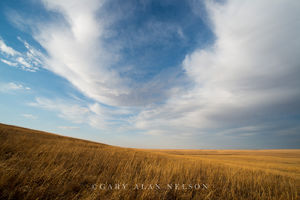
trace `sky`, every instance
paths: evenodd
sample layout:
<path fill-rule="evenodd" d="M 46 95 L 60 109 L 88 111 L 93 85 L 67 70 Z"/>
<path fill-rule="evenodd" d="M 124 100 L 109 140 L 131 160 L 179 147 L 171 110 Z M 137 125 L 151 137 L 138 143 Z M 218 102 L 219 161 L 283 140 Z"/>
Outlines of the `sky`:
<path fill-rule="evenodd" d="M 0 0 L 0 123 L 11 124 L 124 147 L 149 148 L 227 149 L 249 149 L 300 148 L 300 1 L 296 0 L 141 0 L 26 0 Z"/>

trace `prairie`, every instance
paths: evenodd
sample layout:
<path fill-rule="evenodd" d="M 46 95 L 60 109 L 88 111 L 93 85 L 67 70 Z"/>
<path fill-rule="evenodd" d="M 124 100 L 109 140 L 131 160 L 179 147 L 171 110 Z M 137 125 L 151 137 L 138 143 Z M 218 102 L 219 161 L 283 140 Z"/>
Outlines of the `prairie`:
<path fill-rule="evenodd" d="M 280 199 L 284 200 L 291 199 L 299 199 L 300 161 L 300 150 L 174 150 L 124 148 L 83 140 L 48 133 L 19 127 L 0 124 L 0 199 Z"/>

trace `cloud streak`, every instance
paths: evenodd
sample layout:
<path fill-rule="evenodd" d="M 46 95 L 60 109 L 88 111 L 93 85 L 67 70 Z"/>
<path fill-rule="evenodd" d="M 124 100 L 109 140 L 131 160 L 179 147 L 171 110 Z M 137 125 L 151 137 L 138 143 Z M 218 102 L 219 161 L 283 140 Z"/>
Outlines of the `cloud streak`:
<path fill-rule="evenodd" d="M 24 90 L 22 91 L 27 91 L 31 90 L 31 88 L 22 84 L 13 82 L 8 82 L 10 83 L 4 83 L 0 84 L 0 91 L 3 92 L 7 92 L 20 91 Z"/>
<path fill-rule="evenodd" d="M 87 96 L 100 102 L 112 105 L 116 105 L 120 103 L 118 100 L 120 96 L 128 94 L 128 90 L 116 71 L 110 66 L 119 59 L 118 57 L 109 46 L 104 45 L 103 40 L 106 36 L 104 19 L 97 17 L 96 11 L 101 9 L 103 1 L 95 0 L 90 0 L 87 2 L 77 0 L 73 1 L 50 1 L 44 0 L 43 2 L 47 10 L 55 12 L 63 16 L 63 20 L 52 21 L 38 27 L 38 33 L 34 35 L 37 40 L 48 53 L 48 57 L 45 63 L 45 67 L 49 70 L 65 78 L 79 90 Z"/>
<path fill-rule="evenodd" d="M 23 43 L 27 50 L 26 52 L 22 52 L 22 53 L 16 50 L 11 47 L 6 45 L 4 41 L 0 38 L 0 51 L 2 58 L 0 58 L 1 62 L 5 63 L 5 64 L 13 67 L 17 67 L 25 71 L 34 72 L 35 72 L 40 68 L 43 63 L 42 59 L 44 58 L 44 55 L 37 50 L 31 46 L 25 41 L 23 40 L 19 37 L 18 39 Z"/>
<path fill-rule="evenodd" d="M 21 54 L 12 48 L 6 45 L 3 40 L 0 39 L 0 50 L 1 52 L 10 56 L 13 56 L 18 55 Z"/>
<path fill-rule="evenodd" d="M 55 100 L 41 97 L 37 97 L 34 102 L 29 103 L 30 106 L 36 107 L 56 112 L 59 117 L 72 122 L 76 124 L 87 124 L 93 127 L 104 131 L 111 130 L 116 131 L 126 127 L 128 128 L 128 117 L 131 116 L 133 112 L 132 109 L 127 109 L 125 108 L 121 109 L 111 108 L 101 105 L 98 103 L 86 104 L 88 103 L 81 104 L 76 101 L 72 102 L 60 99 Z"/>

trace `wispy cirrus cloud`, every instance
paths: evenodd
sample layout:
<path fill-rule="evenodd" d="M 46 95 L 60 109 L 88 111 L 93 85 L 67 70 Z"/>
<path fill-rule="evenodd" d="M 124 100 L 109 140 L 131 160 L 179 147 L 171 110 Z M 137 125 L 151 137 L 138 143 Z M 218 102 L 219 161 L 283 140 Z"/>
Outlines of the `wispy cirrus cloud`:
<path fill-rule="evenodd" d="M 18 64 L 19 63 L 14 62 L 4 59 L 0 59 L 2 62 L 10 66 L 16 67 Z"/>
<path fill-rule="evenodd" d="M 6 45 L 4 41 L 0 38 L 0 49 L 1 53 L 3 53 L 10 56 L 20 55 L 20 53 L 12 48 Z"/>
<path fill-rule="evenodd" d="M 3 92 L 9 92 L 24 90 L 22 91 L 26 90 L 24 91 L 28 90 L 27 91 L 31 90 L 31 88 L 20 83 L 10 82 L 8 83 L 1 83 L 0 86 L 0 91 Z"/>
<path fill-rule="evenodd" d="M 105 130 L 115 130 L 126 127 L 128 128 L 128 117 L 134 114 L 133 113 L 132 109 L 123 108 L 121 109 L 119 108 L 117 109 L 113 107 L 110 108 L 99 104 L 100 103 L 86 103 L 88 102 L 80 103 L 77 101 L 70 102 L 62 99 L 54 99 L 56 100 L 45 98 L 38 97 L 32 102 L 28 104 L 31 106 L 36 107 L 56 112 L 59 117 L 70 121 L 77 124 L 87 124 L 98 129 Z"/>
<path fill-rule="evenodd" d="M 61 14 L 63 16 L 63 20 L 52 21 L 38 26 L 38 33 L 34 35 L 36 39 L 47 52 L 48 56 L 44 64 L 47 69 L 65 78 L 84 94 L 89 97 L 101 102 L 109 104 L 118 104 L 119 97 L 128 93 L 128 89 L 119 76 L 117 71 L 111 68 L 111 65 L 118 60 L 118 54 L 115 54 L 113 48 L 104 44 L 102 39 L 106 37 L 105 20 L 98 17 L 96 11 L 101 10 L 101 6 L 104 1 L 94 0 L 89 0 L 88 2 L 78 1 L 50 1 L 44 0 L 43 3 L 47 10 Z"/>
<path fill-rule="evenodd" d="M 41 59 L 43 59 L 43 54 L 41 53 L 19 37 L 18 39 L 23 43 L 27 50 L 26 52 L 22 52 L 22 53 L 16 50 L 9 46 L 0 38 L 0 58 L 1 62 L 13 67 L 17 67 L 21 69 L 26 71 L 35 72 L 41 67 L 42 63 Z"/>

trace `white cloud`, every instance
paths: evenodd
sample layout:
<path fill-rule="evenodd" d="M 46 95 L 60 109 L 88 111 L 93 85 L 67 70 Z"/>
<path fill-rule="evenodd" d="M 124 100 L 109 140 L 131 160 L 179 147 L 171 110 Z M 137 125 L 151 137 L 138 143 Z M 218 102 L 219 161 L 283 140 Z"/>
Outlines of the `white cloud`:
<path fill-rule="evenodd" d="M 22 89 L 25 87 L 23 85 L 19 84 L 17 84 L 12 82 L 7 84 L 8 88 L 12 90 L 17 90 Z"/>
<path fill-rule="evenodd" d="M 27 68 L 31 68 L 31 65 L 27 62 L 23 59 L 25 58 L 19 57 L 15 60 L 18 62 L 22 65 Z"/>
<path fill-rule="evenodd" d="M 229 0 L 223 4 L 212 1 L 207 1 L 207 6 L 210 22 L 216 38 L 215 44 L 207 49 L 198 49 L 186 56 L 183 65 L 187 75 L 194 83 L 194 87 L 183 94 L 174 94 L 165 105 L 150 107 L 139 114 L 135 121 L 135 126 L 142 130 L 151 130 L 151 134 L 154 134 L 153 130 L 160 134 L 181 134 L 186 132 L 196 134 L 212 132 L 222 129 L 230 129 L 234 126 L 240 132 L 249 131 L 242 127 L 261 127 L 264 122 L 270 120 L 275 116 L 280 120 L 280 116 L 287 115 L 299 114 L 300 84 L 300 62 L 298 56 L 300 49 L 300 14 L 300 1 L 249 1 Z"/>
<path fill-rule="evenodd" d="M 36 98 L 36 101 L 32 103 L 29 104 L 32 106 L 41 107 L 41 108 L 49 110 L 56 111 L 59 113 L 59 117 L 69 120 L 75 123 L 82 123 L 86 121 L 89 113 L 89 111 L 86 107 L 74 104 L 68 104 L 60 100 L 54 101 L 49 99 L 43 98 Z"/>
<path fill-rule="evenodd" d="M 39 29 L 38 33 L 34 35 L 36 39 L 47 52 L 49 56 L 45 63 L 46 68 L 65 78 L 69 81 L 85 95 L 103 103 L 113 105 L 118 104 L 118 97 L 128 94 L 128 89 L 123 82 L 116 71 L 109 66 L 118 61 L 118 54 L 113 52 L 112 47 L 103 44 L 103 40 L 106 36 L 105 21 L 98 16 L 95 12 L 101 8 L 102 1 L 98 0 L 80 1 L 81 0 L 69 1 L 54 1 L 43 0 L 46 9 L 62 14 L 64 17 L 64 21 L 59 20 L 46 23 L 37 27 Z"/>
<path fill-rule="evenodd" d="M 5 59 L 0 59 L 2 62 L 10 66 L 16 67 L 17 65 L 17 63 L 16 62 L 12 62 Z"/>
<path fill-rule="evenodd" d="M 8 85 L 8 89 L 9 88 L 13 90 L 25 89 L 24 88 L 24 86 L 20 84 L 13 83 L 9 83 Z"/>
<path fill-rule="evenodd" d="M 61 126 L 57 127 L 58 129 L 69 130 L 75 130 L 80 129 L 80 127 L 72 126 Z"/>
<path fill-rule="evenodd" d="M 27 86 L 23 86 L 25 85 L 18 83 L 10 82 L 8 83 L 4 83 L 0 84 L 0 91 L 5 92 L 15 91 L 20 90 L 31 90 L 31 88 Z"/>
<path fill-rule="evenodd" d="M 37 116 L 30 114 L 22 114 L 21 116 L 25 117 L 23 118 L 32 119 L 37 119 Z"/>
<path fill-rule="evenodd" d="M 12 56 L 19 55 L 20 53 L 12 48 L 6 45 L 4 41 L 1 39 L 0 40 L 0 51 L 10 56 Z"/>
<path fill-rule="evenodd" d="M 45 98 L 36 98 L 34 102 L 33 102 L 28 105 L 46 109 L 52 111 L 57 112 L 58 116 L 62 118 L 78 124 L 88 124 L 93 127 L 103 130 L 107 130 L 108 128 L 113 129 L 117 129 L 121 126 L 124 126 L 124 123 L 120 123 L 120 121 L 125 122 L 128 120 L 124 119 L 124 115 L 133 114 L 125 108 L 110 108 L 104 107 L 97 103 L 93 104 L 86 104 L 86 102 L 82 103 L 74 102 L 72 103 L 65 100 L 59 99 L 53 100 Z"/>
<path fill-rule="evenodd" d="M 26 71 L 34 72 L 38 70 L 41 66 L 43 64 L 44 56 L 42 53 L 31 46 L 25 41 L 18 37 L 18 38 L 24 45 L 27 49 L 27 51 L 22 53 L 19 52 L 8 46 L 0 39 L 0 49 L 3 58 L 0 58 L 1 61 L 6 64 L 10 66 L 12 66 L 20 68 Z"/>

